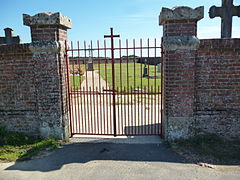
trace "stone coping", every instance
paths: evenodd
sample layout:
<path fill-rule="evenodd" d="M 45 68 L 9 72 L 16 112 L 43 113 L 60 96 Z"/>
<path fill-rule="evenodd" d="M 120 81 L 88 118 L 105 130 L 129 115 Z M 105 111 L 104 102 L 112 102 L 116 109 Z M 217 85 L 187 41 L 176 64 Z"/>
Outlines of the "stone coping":
<path fill-rule="evenodd" d="M 159 25 L 163 25 L 166 21 L 172 21 L 189 20 L 195 20 L 197 21 L 203 18 L 204 16 L 204 7 L 202 6 L 198 7 L 194 9 L 189 7 L 183 6 L 178 6 L 180 7 L 175 7 L 172 9 L 167 8 L 163 7 L 159 17 Z"/>
<path fill-rule="evenodd" d="M 62 13 L 56 12 L 58 13 L 44 12 L 43 13 L 39 13 L 33 16 L 31 16 L 27 14 L 23 14 L 23 24 L 29 26 L 46 25 L 51 25 L 62 26 L 68 29 L 71 29 L 72 27 L 71 19 L 70 19 L 67 17 L 60 14 Z"/>

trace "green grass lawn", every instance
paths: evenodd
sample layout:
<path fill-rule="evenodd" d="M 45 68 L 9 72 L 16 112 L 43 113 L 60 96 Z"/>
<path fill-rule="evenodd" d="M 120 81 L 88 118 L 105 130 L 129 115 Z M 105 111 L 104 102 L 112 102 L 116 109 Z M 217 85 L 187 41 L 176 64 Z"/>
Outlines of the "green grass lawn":
<path fill-rule="evenodd" d="M 149 72 L 149 76 L 153 77 L 158 76 L 158 78 L 144 78 L 142 77 L 143 73 L 144 64 L 136 63 L 121 63 L 123 64 L 116 63 L 115 65 L 114 63 L 115 85 L 115 89 L 119 92 L 131 92 L 131 88 L 132 90 L 141 89 L 142 91 L 151 92 L 160 92 L 161 90 L 161 73 L 157 73 L 157 66 L 151 65 L 147 65 L 147 68 Z M 108 64 L 99 64 L 101 65 L 95 64 L 94 66 L 94 70 L 99 70 L 101 77 L 107 81 L 110 86 L 112 86 L 112 64 L 110 63 Z M 84 80 L 84 76 L 70 76 L 71 85 L 71 89 L 74 90 L 78 90 L 80 87 L 81 82 Z M 83 66 L 82 70 L 85 71 L 86 66 Z M 75 65 L 76 67 L 79 65 Z"/>
<path fill-rule="evenodd" d="M 83 82 L 84 78 L 83 76 L 70 76 L 71 90 L 79 90 L 80 88 L 81 83 Z"/>
<path fill-rule="evenodd" d="M 50 138 L 46 139 L 42 139 L 30 137 L 20 133 L 11 133 L 4 130 L 4 128 L 0 127 L 0 161 L 9 161 L 22 160 L 26 160 L 31 159 L 32 156 L 36 155 L 41 151 L 43 151 L 47 149 L 52 150 L 58 147 L 59 147 L 59 143 L 54 139 L 50 139 Z"/>
<path fill-rule="evenodd" d="M 135 63 L 125 63 L 121 64 L 116 64 L 114 65 L 115 83 L 115 89 L 120 91 L 121 92 L 128 92 L 132 90 L 130 89 L 140 89 L 145 90 L 148 92 L 160 92 L 161 86 L 161 80 L 159 77 L 158 79 L 154 78 L 153 79 L 149 78 L 142 78 L 143 70 L 144 66 L 143 64 Z M 103 79 L 107 80 L 108 84 L 112 87 L 112 64 L 107 64 L 105 69 L 105 64 L 101 64 L 100 69 L 100 74 Z M 154 77 L 155 75 L 160 77 L 161 75 L 162 74 L 157 72 L 157 66 L 152 65 L 146 66 L 149 70 L 149 75 Z M 95 69 L 99 69 L 97 66 Z"/>
<path fill-rule="evenodd" d="M 70 82 L 71 90 L 79 90 L 82 82 L 83 82 L 84 78 L 83 73 L 84 75 L 84 71 L 86 67 L 87 66 L 82 66 L 81 64 L 81 66 L 77 64 L 73 65 L 71 65 L 69 66 L 70 70 Z"/>

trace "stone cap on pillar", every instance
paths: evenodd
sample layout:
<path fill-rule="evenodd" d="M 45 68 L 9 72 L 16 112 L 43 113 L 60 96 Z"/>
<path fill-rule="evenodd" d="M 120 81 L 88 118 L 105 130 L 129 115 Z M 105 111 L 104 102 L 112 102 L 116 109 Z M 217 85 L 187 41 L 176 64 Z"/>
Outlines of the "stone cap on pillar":
<path fill-rule="evenodd" d="M 194 9 L 189 7 L 183 6 L 177 6 L 179 7 L 175 7 L 172 9 L 167 8 L 163 7 L 159 17 L 159 25 L 165 25 L 163 24 L 167 21 L 174 21 L 191 20 L 195 20 L 197 21 L 203 18 L 204 16 L 204 6 L 201 6 Z"/>
<path fill-rule="evenodd" d="M 44 12 L 43 13 L 39 13 L 33 16 L 31 16 L 27 14 L 23 14 L 23 24 L 27 26 L 31 26 L 44 25 L 61 26 L 67 29 L 71 29 L 72 27 L 71 19 L 65 16 L 61 15 L 61 13 L 57 12 L 58 13 Z"/>

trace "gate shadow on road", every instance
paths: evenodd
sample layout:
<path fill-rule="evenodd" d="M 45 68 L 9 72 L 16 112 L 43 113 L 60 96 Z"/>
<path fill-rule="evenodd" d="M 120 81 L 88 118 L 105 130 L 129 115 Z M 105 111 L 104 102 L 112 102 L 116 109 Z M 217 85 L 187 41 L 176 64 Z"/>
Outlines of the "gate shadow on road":
<path fill-rule="evenodd" d="M 179 156 L 173 152 L 164 144 L 126 144 L 104 143 L 97 143 L 92 141 L 85 143 L 74 143 L 63 145 L 63 147 L 56 150 L 43 158 L 35 159 L 29 161 L 21 162 L 17 162 L 13 165 L 7 168 L 6 170 L 36 171 L 46 172 L 53 171 L 61 169 L 65 165 L 75 163 L 79 163 L 81 167 L 86 163 L 93 161 L 107 161 L 111 164 L 111 161 L 115 161 L 146 162 L 159 162 L 180 163 L 184 163 L 184 160 Z"/>

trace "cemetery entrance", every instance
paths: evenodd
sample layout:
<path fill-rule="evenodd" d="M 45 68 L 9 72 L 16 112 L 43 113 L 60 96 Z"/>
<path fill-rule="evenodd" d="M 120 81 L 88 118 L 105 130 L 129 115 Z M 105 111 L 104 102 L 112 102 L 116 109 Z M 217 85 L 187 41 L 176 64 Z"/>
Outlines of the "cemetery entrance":
<path fill-rule="evenodd" d="M 88 45 L 86 42 L 80 43 L 79 42 L 66 44 L 66 55 L 68 74 L 67 72 L 68 85 L 69 101 L 70 121 L 71 135 L 79 134 L 84 135 L 103 135 L 126 136 L 155 135 L 162 135 L 161 112 L 161 86 L 162 82 L 161 73 L 161 50 L 160 43 L 157 39 L 144 41 L 142 40 L 129 42 L 118 39 L 119 35 L 113 35 L 113 30 L 111 27 L 111 34 L 104 36 L 105 40 L 101 44 L 98 40 L 95 45 L 92 41 Z"/>

